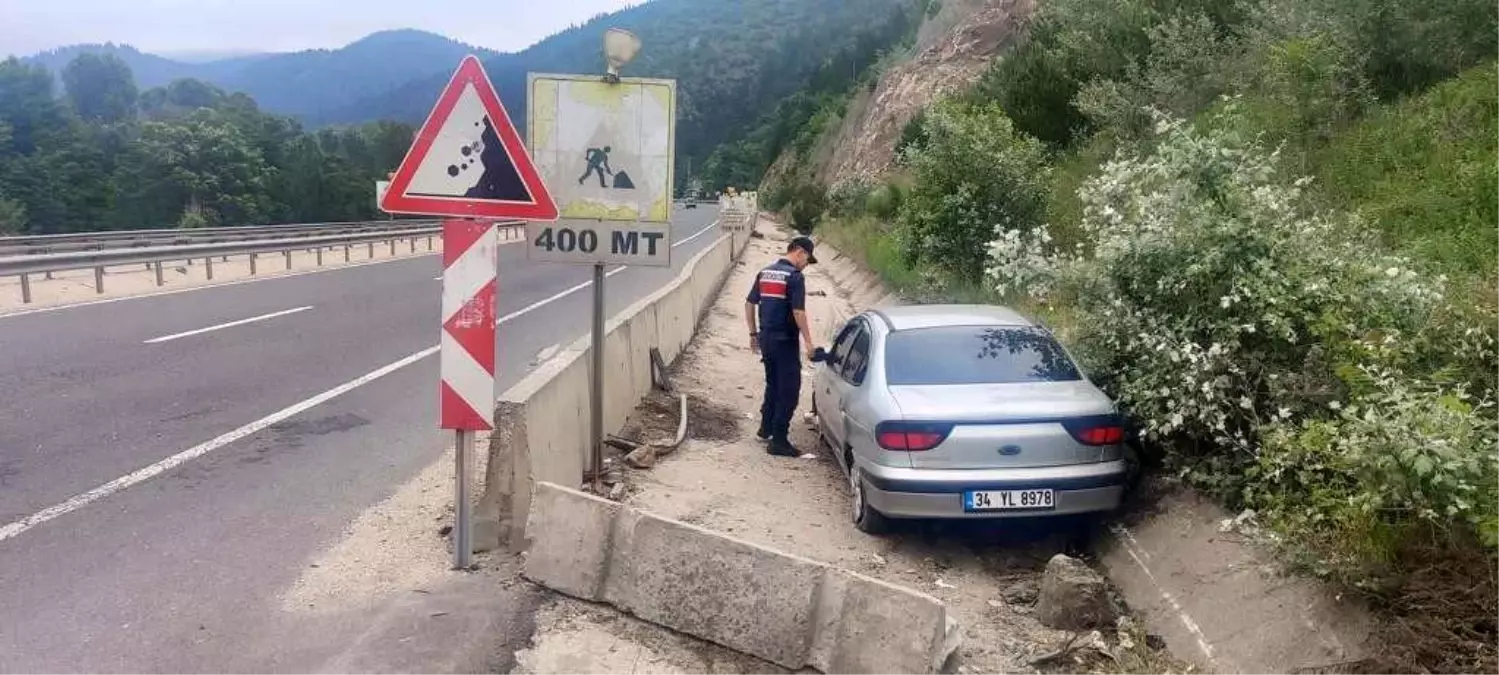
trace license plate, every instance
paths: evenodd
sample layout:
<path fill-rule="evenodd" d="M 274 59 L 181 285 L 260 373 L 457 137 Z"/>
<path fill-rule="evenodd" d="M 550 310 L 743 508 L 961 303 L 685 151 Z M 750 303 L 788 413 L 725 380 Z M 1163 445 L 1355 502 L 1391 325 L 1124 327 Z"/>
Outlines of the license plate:
<path fill-rule="evenodd" d="M 965 511 L 1030 510 L 1050 510 L 1055 508 L 1054 494 L 1052 489 L 1034 489 L 1030 490 L 1005 490 L 971 491 L 963 493 Z"/>

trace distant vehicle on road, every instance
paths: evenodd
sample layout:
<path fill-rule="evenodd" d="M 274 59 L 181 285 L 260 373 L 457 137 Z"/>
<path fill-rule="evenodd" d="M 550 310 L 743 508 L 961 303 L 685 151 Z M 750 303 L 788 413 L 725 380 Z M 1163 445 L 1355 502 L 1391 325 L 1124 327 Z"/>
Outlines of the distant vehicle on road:
<path fill-rule="evenodd" d="M 887 518 L 998 518 L 1072 515 L 1111 511 L 1120 505 L 1129 471 L 1123 455 L 1124 426 L 1113 401 L 1088 380 L 1051 333 L 1005 307 L 967 305 L 928 305 L 871 309 L 851 319 L 838 334 L 827 359 L 817 365 L 812 396 L 819 431 L 851 483 L 853 520 L 861 531 L 878 533 L 887 527 Z"/>
<path fill-rule="evenodd" d="M 686 209 L 696 209 L 698 205 L 697 201 L 692 201 L 688 200 L 690 201 L 685 202 L 684 207 Z"/>

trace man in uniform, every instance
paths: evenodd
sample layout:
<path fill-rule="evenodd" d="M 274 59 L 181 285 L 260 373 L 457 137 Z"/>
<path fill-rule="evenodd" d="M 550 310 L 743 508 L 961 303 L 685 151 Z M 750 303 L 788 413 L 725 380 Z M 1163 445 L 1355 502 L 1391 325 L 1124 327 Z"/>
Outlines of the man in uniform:
<path fill-rule="evenodd" d="M 796 457 L 801 453 L 789 443 L 789 428 L 799 396 L 801 381 L 801 364 L 798 342 L 799 336 L 809 360 L 814 352 L 808 319 L 805 313 L 805 281 L 801 271 L 808 265 L 816 263 L 813 243 L 809 237 L 797 236 L 789 242 L 786 255 L 758 273 L 747 298 L 746 317 L 752 351 L 759 351 L 765 366 L 766 379 L 758 438 L 769 441 L 768 452 L 773 455 Z"/>

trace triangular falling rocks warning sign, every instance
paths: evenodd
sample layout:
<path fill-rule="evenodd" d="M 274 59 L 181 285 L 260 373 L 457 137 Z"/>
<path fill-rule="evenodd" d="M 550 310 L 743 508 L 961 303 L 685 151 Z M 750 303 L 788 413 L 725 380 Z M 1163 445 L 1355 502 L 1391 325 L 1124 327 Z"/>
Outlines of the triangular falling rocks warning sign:
<path fill-rule="evenodd" d="M 471 55 L 465 57 L 423 125 L 379 204 L 385 212 L 458 217 L 555 221 L 559 212 L 478 59 Z"/>

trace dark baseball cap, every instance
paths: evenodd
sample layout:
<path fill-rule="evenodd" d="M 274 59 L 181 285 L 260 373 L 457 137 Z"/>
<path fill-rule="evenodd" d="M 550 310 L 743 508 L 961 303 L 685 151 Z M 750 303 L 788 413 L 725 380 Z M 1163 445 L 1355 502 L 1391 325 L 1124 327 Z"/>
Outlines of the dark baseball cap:
<path fill-rule="evenodd" d="M 803 236 L 799 236 L 790 240 L 788 247 L 788 251 L 794 248 L 799 248 L 807 252 L 808 256 L 808 264 L 816 264 L 818 261 L 814 254 L 814 243 L 809 237 Z"/>

